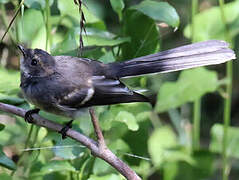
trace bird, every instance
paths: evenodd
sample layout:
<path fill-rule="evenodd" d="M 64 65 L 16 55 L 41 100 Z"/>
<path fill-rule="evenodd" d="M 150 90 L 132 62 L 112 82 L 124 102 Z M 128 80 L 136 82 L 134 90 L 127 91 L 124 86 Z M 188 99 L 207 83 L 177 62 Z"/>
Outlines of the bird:
<path fill-rule="evenodd" d="M 128 78 L 136 76 L 141 76 L 146 74 L 161 73 L 165 73 L 204 66 L 224 63 L 228 61 L 236 58 L 233 50 L 229 48 L 229 44 L 221 40 L 210 40 L 207 41 L 195 43 L 156 53 L 120 62 L 115 62 L 106 64 L 99 61 L 86 58 L 67 56 L 52 56 L 46 51 L 39 49 L 33 49 L 25 48 L 21 45 L 17 45 L 23 56 L 20 60 L 21 83 L 20 85 L 24 98 L 29 102 L 37 107 L 37 109 L 30 110 L 25 114 L 25 119 L 30 121 L 32 113 L 37 113 L 42 110 L 52 113 L 69 117 L 71 120 L 60 132 L 65 139 L 66 132 L 71 126 L 73 120 L 78 116 L 81 109 L 93 106 L 118 104 L 119 103 L 144 102 L 152 103 L 151 99 L 144 95 L 134 91 L 127 87 L 121 80 L 123 78 Z"/>

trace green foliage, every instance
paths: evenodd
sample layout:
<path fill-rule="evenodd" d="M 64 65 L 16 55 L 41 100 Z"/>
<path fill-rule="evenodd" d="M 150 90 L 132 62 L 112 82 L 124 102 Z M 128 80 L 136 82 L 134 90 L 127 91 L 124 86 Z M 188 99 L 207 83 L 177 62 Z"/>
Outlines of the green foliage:
<path fill-rule="evenodd" d="M 157 112 L 163 112 L 168 110 L 172 108 L 175 108 L 187 102 L 191 102 L 199 98 L 205 94 L 210 92 L 214 92 L 217 88 L 219 84 L 217 79 L 217 75 L 216 72 L 210 71 L 203 68 L 198 68 L 196 69 L 188 70 L 184 71 L 180 74 L 179 79 L 175 82 L 167 82 L 163 84 L 159 91 L 157 104 L 156 107 Z"/>
<path fill-rule="evenodd" d="M 225 37 L 225 32 L 224 25 L 221 19 L 221 15 L 220 8 L 221 7 L 217 6 L 204 11 L 195 16 L 195 41 L 201 41 L 211 39 L 217 39 L 226 40 Z M 238 21 L 239 13 L 236 8 L 239 6 L 239 1 L 235 1 L 230 3 L 229 3 L 224 6 L 225 12 L 226 20 L 230 28 L 229 27 L 229 32 L 232 37 L 236 36 L 238 34 L 239 20 Z M 185 29 L 184 33 L 187 38 L 191 38 L 191 27 L 189 24 Z"/>
<path fill-rule="evenodd" d="M 222 120 L 219 111 L 222 106 L 209 101 L 205 95 L 219 92 L 223 97 L 227 97 L 224 91 L 225 78 L 222 82 L 223 73 L 216 65 L 214 71 L 201 68 L 184 71 L 178 74 L 147 76 L 121 80 L 133 90 L 150 89 L 144 94 L 157 101 L 155 108 L 147 103 L 135 103 L 98 107 L 96 109 L 107 145 L 114 153 L 131 167 L 144 179 L 162 179 L 166 180 L 183 179 L 187 180 L 212 179 L 220 179 L 219 173 L 221 165 L 221 158 L 215 155 L 222 152 L 223 132 L 223 126 L 214 122 Z M 188 8 L 188 1 L 184 0 L 180 1 L 174 0 L 169 3 L 150 0 L 133 1 L 119 0 L 102 1 L 92 0 L 84 0 L 82 8 L 86 21 L 85 28 L 87 34 L 83 33 L 84 46 L 83 57 L 94 59 L 107 63 L 129 59 L 157 52 L 161 49 L 171 48 L 185 41 L 183 32 L 186 38 L 191 38 L 190 12 L 184 10 Z M 26 124 L 22 118 L 9 116 L 5 113 L 0 112 L 0 165 L 2 169 L 0 173 L 0 179 L 6 180 L 15 179 L 22 179 L 45 180 L 51 179 L 110 180 L 120 180 L 125 179 L 103 160 L 93 157 L 87 148 L 71 139 L 62 140 L 58 133 Z M 10 52 L 13 57 L 15 46 L 12 41 L 30 48 L 38 48 L 47 49 L 53 55 L 65 55 L 78 56 L 79 36 L 81 29 L 79 7 L 71 0 L 24 0 L 24 10 L 14 22 L 11 32 L 14 38 L 8 37 L 5 44 L 12 48 Z M 25 101 L 20 91 L 20 74 L 18 70 L 11 70 L 10 65 L 3 62 L 12 60 L 4 57 L 5 50 L 0 49 L 0 60 L 0 76 L 0 102 L 11 104 L 27 109 L 31 106 Z M 224 39 L 225 29 L 221 19 L 219 6 L 215 6 L 199 12 L 195 18 L 195 41 L 214 39 Z M 192 128 L 191 117 L 192 112 L 190 103 L 202 97 L 202 124 L 210 130 L 209 122 L 214 124 L 211 129 L 211 140 L 202 129 L 202 144 L 210 144 L 209 148 L 205 147 L 193 152 L 191 145 Z M 229 32 L 232 37 L 238 37 L 239 21 L 238 0 L 225 4 L 226 18 Z M 239 156 L 238 146 L 239 132 L 237 127 L 229 127 L 228 132 L 228 142 L 226 154 L 234 160 L 238 160 Z M 72 124 L 74 129 L 92 138 L 95 136 L 88 112 L 83 110 L 82 115 Z M 18 5 L 19 1 L 13 0 L 0 0 L 1 11 L 0 16 L 1 20 L 6 16 L 8 20 Z M 40 111 L 40 115 L 50 120 L 60 123 L 68 122 L 68 118 Z M 209 109 L 209 111 L 219 115 L 215 117 L 208 116 L 204 107 L 214 106 L 219 110 Z M 0 21 L 0 28 L 1 32 L 6 29 L 5 24 Z M 238 171 L 238 166 L 231 164 L 231 169 Z M 216 101 L 221 101 L 222 97 L 218 95 Z M 47 14 L 47 8 L 52 12 Z M 50 37 L 46 34 L 49 29 Z M 177 33 L 172 31 L 178 29 Z"/>
<path fill-rule="evenodd" d="M 222 149 L 223 135 L 223 125 L 219 124 L 214 124 L 212 128 L 211 129 L 211 137 L 210 150 L 213 152 L 217 153 L 221 153 Z M 229 127 L 228 132 L 228 138 L 229 140 L 227 146 L 227 154 L 232 157 L 239 158 L 238 142 L 239 138 L 239 128 L 237 127 Z"/>
<path fill-rule="evenodd" d="M 159 2 L 148 0 L 144 1 L 143 1 L 139 4 L 132 7 L 130 8 L 135 9 L 141 12 L 155 20 L 165 22 L 165 23 L 174 27 L 178 27 L 180 22 L 179 17 L 177 13 L 174 8 L 167 3 L 165 2 Z"/>
<path fill-rule="evenodd" d="M 0 147 L 0 165 L 11 170 L 16 170 L 16 165 L 11 159 L 7 157 L 3 151 L 3 147 L 1 145 Z"/>
<path fill-rule="evenodd" d="M 175 133 L 168 127 L 161 127 L 154 131 L 148 141 L 149 151 L 150 154 L 153 162 L 155 166 L 159 166 L 163 164 L 162 163 L 178 161 L 185 161 L 193 165 L 194 161 L 186 151 L 182 148 L 178 147 L 179 144 L 177 142 Z"/>
<path fill-rule="evenodd" d="M 125 17 L 124 16 L 125 21 L 123 25 L 123 29 L 124 33 L 125 36 L 129 36 L 132 40 L 130 42 L 123 45 L 122 47 L 122 51 L 123 59 L 129 59 L 145 55 L 152 53 L 154 53 L 159 45 L 158 36 L 158 31 L 155 23 L 154 20 L 138 11 L 132 10 L 126 10 Z M 139 28 L 134 28 L 137 27 Z"/>
<path fill-rule="evenodd" d="M 123 0 L 110 0 L 111 5 L 113 9 L 118 15 L 120 20 L 122 20 L 122 10 L 124 9 L 125 5 Z"/>

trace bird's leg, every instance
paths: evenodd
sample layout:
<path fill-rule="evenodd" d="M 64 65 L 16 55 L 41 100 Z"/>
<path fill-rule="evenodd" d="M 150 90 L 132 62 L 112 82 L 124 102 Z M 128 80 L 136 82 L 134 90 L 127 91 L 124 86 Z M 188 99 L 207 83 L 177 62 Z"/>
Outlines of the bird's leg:
<path fill-rule="evenodd" d="M 65 124 L 65 126 L 58 132 L 62 135 L 62 139 L 65 139 L 66 137 L 66 133 L 71 127 L 72 129 L 72 124 L 73 120 L 70 120 L 70 121 Z"/>
<path fill-rule="evenodd" d="M 33 122 L 33 118 L 32 115 L 34 114 L 38 114 L 40 110 L 41 109 L 35 108 L 37 109 L 28 110 L 25 114 L 24 118 L 26 122 L 31 123 Z"/>

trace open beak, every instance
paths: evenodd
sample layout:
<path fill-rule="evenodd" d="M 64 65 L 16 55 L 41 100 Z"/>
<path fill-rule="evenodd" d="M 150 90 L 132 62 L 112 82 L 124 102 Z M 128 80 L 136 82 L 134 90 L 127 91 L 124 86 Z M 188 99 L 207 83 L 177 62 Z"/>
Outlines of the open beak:
<path fill-rule="evenodd" d="M 24 57 L 26 55 L 26 51 L 24 47 L 21 45 L 17 45 L 17 46 L 22 53 Z"/>

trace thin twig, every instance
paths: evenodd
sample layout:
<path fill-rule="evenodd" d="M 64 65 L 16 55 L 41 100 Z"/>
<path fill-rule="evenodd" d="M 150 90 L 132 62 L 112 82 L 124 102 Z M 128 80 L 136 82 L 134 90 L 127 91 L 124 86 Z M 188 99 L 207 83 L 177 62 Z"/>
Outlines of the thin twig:
<path fill-rule="evenodd" d="M 98 123 L 98 119 L 95 115 L 94 110 L 95 109 L 91 108 L 89 110 L 91 117 L 92 123 L 94 127 L 97 138 L 98 144 L 99 142 L 99 147 L 102 148 L 106 148 L 106 146 L 102 132 L 100 128 L 99 121 Z"/>
<path fill-rule="evenodd" d="M 104 160 L 108 163 L 113 167 L 126 178 L 129 180 L 141 180 L 141 178 L 126 164 L 121 160 L 114 154 L 105 146 L 105 148 L 100 148 L 100 143 L 104 143 L 104 139 L 101 131 L 99 125 L 98 120 L 95 115 L 93 110 L 92 112 L 92 109 L 90 112 L 95 129 L 98 140 L 100 140 L 101 141 L 97 142 L 90 138 L 84 135 L 77 131 L 70 129 L 66 132 L 66 135 L 71 138 L 79 142 L 91 150 L 92 154 Z M 33 124 L 58 132 L 63 128 L 63 125 L 53 122 L 42 117 L 37 114 L 33 114 L 32 117 L 33 117 L 32 124 Z M 25 114 L 27 111 L 21 108 L 15 106 L 2 103 L 0 103 L 0 111 L 8 112 L 8 113 L 16 115 L 24 118 Z"/>
<path fill-rule="evenodd" d="M 5 36 L 6 36 L 7 33 L 10 29 L 14 21 L 19 13 L 21 9 L 22 4 L 23 6 L 24 1 L 21 1 L 21 2 L 18 7 L 15 13 L 13 18 L 11 20 L 7 28 L 7 29 L 2 37 L 0 42 L 2 42 L 3 41 Z"/>

